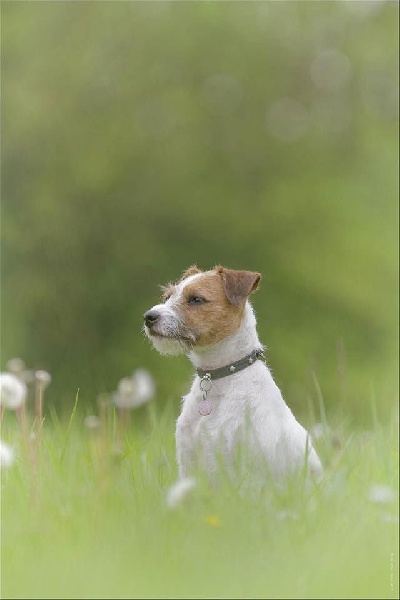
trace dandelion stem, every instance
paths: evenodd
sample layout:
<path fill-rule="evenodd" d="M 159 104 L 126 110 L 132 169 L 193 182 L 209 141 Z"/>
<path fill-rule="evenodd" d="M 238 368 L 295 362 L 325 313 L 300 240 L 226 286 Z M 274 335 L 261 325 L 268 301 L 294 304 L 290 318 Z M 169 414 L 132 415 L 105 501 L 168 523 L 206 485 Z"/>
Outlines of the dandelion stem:
<path fill-rule="evenodd" d="M 36 429 L 40 428 L 40 425 L 42 421 L 43 405 L 43 382 L 37 379 L 36 381 L 35 394 L 35 413 Z"/>
<path fill-rule="evenodd" d="M 16 415 L 21 435 L 22 443 L 23 455 L 26 460 L 28 456 L 28 450 L 30 446 L 29 433 L 29 428 L 26 410 L 25 403 L 23 403 L 16 411 Z"/>

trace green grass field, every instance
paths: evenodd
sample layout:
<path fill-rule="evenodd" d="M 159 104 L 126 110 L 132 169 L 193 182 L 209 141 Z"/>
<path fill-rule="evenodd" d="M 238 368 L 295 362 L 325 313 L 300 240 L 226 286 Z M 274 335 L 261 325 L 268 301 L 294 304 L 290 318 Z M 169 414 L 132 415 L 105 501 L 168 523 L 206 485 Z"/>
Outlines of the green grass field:
<path fill-rule="evenodd" d="M 37 470 L 31 465 L 30 452 L 18 444 L 18 431 L 13 414 L 5 414 L 1 437 L 18 451 L 16 464 L 2 471 L 2 598 L 379 598 L 398 598 L 398 502 L 387 490 L 398 490 L 397 414 L 388 425 L 380 424 L 371 409 L 371 428 L 367 431 L 354 431 L 350 426 L 337 428 L 335 444 L 327 437 L 320 439 L 317 447 L 327 469 L 322 485 L 306 492 L 297 487 L 284 494 L 270 489 L 259 501 L 243 497 L 226 484 L 214 492 L 199 484 L 180 506 L 170 510 L 166 503 L 166 491 L 176 478 L 174 439 L 175 405 L 168 403 L 161 412 L 150 405 L 133 414 L 119 449 L 115 452 L 116 415 L 111 411 L 96 431 L 86 428 L 79 407 L 67 423 L 59 422 L 54 413 L 45 420 Z"/>

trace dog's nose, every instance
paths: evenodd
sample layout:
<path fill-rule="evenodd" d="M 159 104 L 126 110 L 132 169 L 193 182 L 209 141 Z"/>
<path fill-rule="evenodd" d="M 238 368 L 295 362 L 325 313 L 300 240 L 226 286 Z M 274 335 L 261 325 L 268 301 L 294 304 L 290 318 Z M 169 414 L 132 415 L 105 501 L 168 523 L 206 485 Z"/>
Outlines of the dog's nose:
<path fill-rule="evenodd" d="M 157 321 L 160 316 L 159 312 L 155 310 L 150 310 L 145 313 L 144 314 L 144 318 L 145 322 L 148 327 L 152 327 L 156 321 Z"/>

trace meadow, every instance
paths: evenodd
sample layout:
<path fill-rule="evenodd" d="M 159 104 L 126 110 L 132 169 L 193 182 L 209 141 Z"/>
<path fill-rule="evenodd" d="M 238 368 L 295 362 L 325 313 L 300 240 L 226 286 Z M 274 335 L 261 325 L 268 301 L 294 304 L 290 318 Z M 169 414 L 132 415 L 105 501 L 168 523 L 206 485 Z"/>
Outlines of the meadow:
<path fill-rule="evenodd" d="M 320 484 L 309 489 L 296 486 L 283 492 L 271 489 L 257 499 L 241 494 L 226 482 L 213 491 L 200 481 L 192 491 L 173 506 L 166 504 L 167 491 L 177 478 L 174 444 L 174 417 L 178 408 L 174 402 L 167 402 L 161 412 L 152 402 L 133 413 L 121 436 L 115 407 L 108 407 L 95 424 L 86 418 L 78 399 L 68 421 L 61 423 L 53 410 L 44 421 L 37 465 L 32 464 L 28 441 L 24 449 L 13 414 L 8 413 L 3 423 L 2 439 L 14 444 L 17 459 L 13 465 L 2 471 L 2 598 L 398 598 L 398 508 L 397 504 L 398 472 L 397 417 L 394 412 L 391 424 L 380 423 L 373 398 L 370 404 L 370 428 L 358 431 L 341 424 L 332 431 L 324 416 L 323 405 L 316 411 L 319 421 L 316 445 L 325 466 L 325 476 Z M 313 423 L 306 419 L 305 426 L 312 427 Z"/>
<path fill-rule="evenodd" d="M 28 422 L 2 406 L 1 441 L 11 447 L 1 471 L 1 581 L 3 598 L 398 598 L 398 313 L 399 4 L 390 0 L 346 2 L 170 2 L 166 1 L 22 2 L 3 0 L 1 8 L 2 99 L 1 314 L 1 372 L 8 371 L 10 357 L 22 356 L 34 374 L 52 375 L 42 414 L 27 395 Z M 216 491 L 201 481 L 171 507 L 170 491 L 176 480 L 174 429 L 180 398 L 194 373 L 186 357 L 162 358 L 142 336 L 143 313 L 158 301 L 159 285 L 175 280 L 194 263 L 204 270 L 217 265 L 263 273 L 262 285 L 254 300 L 259 333 L 276 381 L 293 413 L 313 434 L 326 471 L 316 487 L 290 486 L 286 492 L 269 487 L 259 498 L 248 497 L 224 480 Z M 155 397 L 128 413 L 104 397 L 132 369 L 148 369 L 157 384 Z"/>

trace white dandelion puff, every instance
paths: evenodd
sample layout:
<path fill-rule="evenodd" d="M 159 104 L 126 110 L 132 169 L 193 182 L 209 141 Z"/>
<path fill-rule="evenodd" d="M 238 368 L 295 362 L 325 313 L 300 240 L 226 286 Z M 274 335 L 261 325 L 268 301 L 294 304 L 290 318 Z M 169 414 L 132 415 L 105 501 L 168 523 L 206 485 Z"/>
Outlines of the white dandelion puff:
<path fill-rule="evenodd" d="M 6 408 L 16 410 L 24 404 L 27 394 L 27 388 L 26 384 L 13 374 L 9 373 L 0 373 L 0 406 Z"/>
<path fill-rule="evenodd" d="M 311 437 L 315 440 L 319 440 L 324 438 L 325 437 L 330 434 L 330 430 L 327 426 L 322 423 L 317 422 L 309 429 Z"/>
<path fill-rule="evenodd" d="M 15 457 L 13 449 L 8 445 L 0 440 L 0 464 L 1 468 L 8 468 L 12 466 L 15 460 Z"/>
<path fill-rule="evenodd" d="M 46 389 L 49 385 L 51 381 L 51 374 L 44 370 L 38 370 L 34 372 L 35 382 L 35 414 L 36 426 L 40 428 L 43 420 L 43 403 L 44 393 Z"/>
<path fill-rule="evenodd" d="M 368 501 L 379 504 L 386 504 L 390 503 L 394 501 L 396 497 L 396 493 L 394 489 L 387 485 L 371 485 L 368 490 Z"/>
<path fill-rule="evenodd" d="M 196 481 L 192 478 L 184 478 L 179 480 L 173 485 L 168 489 L 167 494 L 166 500 L 167 506 L 171 509 L 177 508 L 190 494 L 196 486 Z"/>
<path fill-rule="evenodd" d="M 25 362 L 20 358 L 13 358 L 8 360 L 6 364 L 6 369 L 7 367 L 8 371 L 14 374 L 18 374 L 24 371 L 25 369 Z"/>
<path fill-rule="evenodd" d="M 99 428 L 101 424 L 101 420 L 99 416 L 95 415 L 89 415 L 85 417 L 84 421 L 84 425 L 87 429 L 91 430 L 95 430 Z"/>
<path fill-rule="evenodd" d="M 389 523 L 393 523 L 398 524 L 399 522 L 399 516 L 395 514 L 391 514 L 387 513 L 387 514 L 382 515 L 381 520 L 384 522 Z"/>
<path fill-rule="evenodd" d="M 136 398 L 136 405 L 138 406 L 145 403 L 149 401 L 154 397 L 155 391 L 155 383 L 153 378 L 149 372 L 142 368 L 138 368 L 133 374 L 133 380 L 135 388 Z"/>
<path fill-rule="evenodd" d="M 51 374 L 44 370 L 39 370 L 35 372 L 35 378 L 37 382 L 41 384 L 42 388 L 45 389 L 47 388 L 51 381 Z"/>
<path fill-rule="evenodd" d="M 135 404 L 135 388 L 133 380 L 127 377 L 120 380 L 117 391 L 113 394 L 112 398 L 115 405 L 119 408 L 132 408 Z"/>
<path fill-rule="evenodd" d="M 310 429 L 310 436 L 315 442 L 319 442 L 323 440 L 329 442 L 334 449 L 338 450 L 342 447 L 342 443 L 340 438 L 327 424 L 321 423 L 315 423 Z"/>
<path fill-rule="evenodd" d="M 277 512 L 276 516 L 279 520 L 284 521 L 292 521 L 299 520 L 299 516 L 293 511 L 289 510 L 284 510 Z"/>
<path fill-rule="evenodd" d="M 144 369 L 137 369 L 132 376 L 121 379 L 119 383 L 117 391 L 113 395 L 113 403 L 119 408 L 127 408 L 129 409 L 138 407 L 148 402 L 153 398 L 155 391 L 155 386 L 154 381 L 149 372 Z"/>

